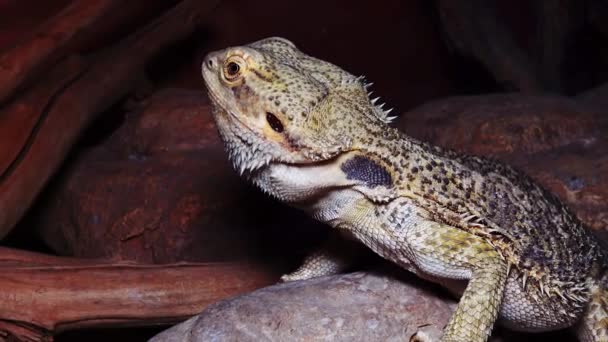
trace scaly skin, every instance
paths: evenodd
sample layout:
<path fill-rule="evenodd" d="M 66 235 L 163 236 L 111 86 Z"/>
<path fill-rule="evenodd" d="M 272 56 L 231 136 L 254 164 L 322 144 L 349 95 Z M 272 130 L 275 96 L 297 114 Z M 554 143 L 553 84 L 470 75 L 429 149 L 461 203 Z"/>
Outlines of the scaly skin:
<path fill-rule="evenodd" d="M 203 63 L 202 73 L 214 107 L 214 115 L 229 156 L 237 170 L 264 191 L 288 204 L 306 211 L 315 218 L 361 242 L 383 257 L 420 276 L 462 293 L 458 307 L 445 329 L 442 341 L 486 341 L 497 318 L 510 328 L 527 331 L 543 331 L 574 327 L 582 341 L 608 341 L 608 264 L 606 253 L 572 213 L 555 197 L 537 185 L 523 174 L 495 161 L 459 154 L 417 141 L 390 127 L 388 114 L 369 97 L 364 82 L 336 66 L 306 55 L 285 39 L 270 38 L 239 47 L 235 47 L 209 54 Z M 294 280 L 341 272 L 348 264 L 347 260 L 322 248 L 307 259 L 302 267 L 283 279 Z"/>

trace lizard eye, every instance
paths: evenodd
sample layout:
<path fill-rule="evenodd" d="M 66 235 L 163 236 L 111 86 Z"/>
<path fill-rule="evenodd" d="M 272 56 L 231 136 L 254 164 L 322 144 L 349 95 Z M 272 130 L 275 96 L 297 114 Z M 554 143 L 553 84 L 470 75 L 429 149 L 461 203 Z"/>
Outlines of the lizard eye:
<path fill-rule="evenodd" d="M 283 124 L 281 122 L 275 115 L 269 112 L 266 113 L 266 118 L 268 123 L 273 130 L 278 133 L 282 133 L 284 130 Z"/>
<path fill-rule="evenodd" d="M 227 65 L 226 72 L 227 70 L 227 75 L 232 76 L 236 76 L 240 70 L 240 66 L 236 63 L 235 62 L 231 62 Z"/>
<path fill-rule="evenodd" d="M 234 56 L 229 58 L 228 58 L 224 64 L 223 69 L 223 73 L 225 78 L 229 81 L 233 81 L 242 75 L 243 70 L 245 65 L 245 61 L 240 57 Z"/>

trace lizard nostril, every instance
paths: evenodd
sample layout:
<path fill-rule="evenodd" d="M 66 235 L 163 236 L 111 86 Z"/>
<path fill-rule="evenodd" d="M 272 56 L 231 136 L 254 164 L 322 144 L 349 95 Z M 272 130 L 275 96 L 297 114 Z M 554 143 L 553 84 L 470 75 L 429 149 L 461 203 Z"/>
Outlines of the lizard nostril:
<path fill-rule="evenodd" d="M 207 64 L 209 68 L 212 68 L 213 66 L 213 61 L 212 59 L 208 59 Z"/>

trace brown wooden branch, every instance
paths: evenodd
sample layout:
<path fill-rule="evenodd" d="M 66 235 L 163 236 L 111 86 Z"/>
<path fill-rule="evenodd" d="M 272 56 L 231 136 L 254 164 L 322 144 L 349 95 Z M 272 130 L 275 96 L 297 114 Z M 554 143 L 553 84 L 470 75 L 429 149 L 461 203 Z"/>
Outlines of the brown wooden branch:
<path fill-rule="evenodd" d="M 69 84 L 61 87 L 60 92 L 48 91 L 40 91 L 44 94 L 51 94 L 51 98 L 46 98 L 40 103 L 45 103 L 42 113 L 38 105 L 26 109 L 29 113 L 23 115 L 36 119 L 36 129 L 31 130 L 23 146 L 19 146 L 19 152 L 6 169 L 0 175 L 0 238 L 4 237 L 22 216 L 50 177 L 61 164 L 83 129 L 98 115 L 128 93 L 143 73 L 146 62 L 156 55 L 160 50 L 192 33 L 203 17 L 213 9 L 218 1 L 184 0 L 161 16 L 109 50 L 87 71 L 70 80 Z M 57 90 L 57 82 L 48 86 Z M 19 110 L 19 106 L 7 109 Z"/>
<path fill-rule="evenodd" d="M 13 267 L 54 266 L 58 265 L 67 266 L 73 265 L 77 266 L 107 264 L 112 264 L 112 260 L 102 259 L 83 259 L 48 255 L 34 252 L 4 247 L 0 247 L 0 269 L 4 269 Z"/>
<path fill-rule="evenodd" d="M 5 175 L 9 174 L 11 169 L 17 165 L 22 154 L 28 145 L 28 141 L 33 136 L 34 132 L 44 119 L 43 114 L 48 107 L 52 105 L 52 100 L 59 94 L 75 79 L 85 70 L 85 61 L 78 57 L 71 57 L 60 63 L 34 87 L 30 89 L 20 98 L 15 100 L 0 112 L 0 183 L 4 182 Z"/>
<path fill-rule="evenodd" d="M 32 262 L 37 265 L 16 266 L 0 263 L 0 289 L 0 341 L 6 341 L 11 335 L 21 341 L 50 341 L 54 333 L 70 329 L 87 327 L 149 325 L 177 322 L 198 313 L 206 306 L 221 299 L 247 292 L 276 282 L 276 277 L 246 264 L 224 263 L 197 264 L 193 263 L 162 265 L 111 264 L 103 261 L 89 261 L 46 256 L 0 248 L 0 260 L 22 258 L 21 264 Z"/>
<path fill-rule="evenodd" d="M 0 104 L 4 103 L 20 89 L 24 89 L 36 80 L 58 61 L 68 55 L 81 53 L 83 50 L 98 49 L 105 45 L 110 44 L 115 37 L 120 34 L 124 35 L 138 23 L 144 21 L 170 4 L 175 2 L 174 0 L 158 5 L 143 1 L 95 0 L 88 1 L 73 1 L 57 14 L 51 17 L 34 30 L 27 38 L 5 52 L 0 57 L 0 70 L 3 76 L 0 80 Z"/>
<path fill-rule="evenodd" d="M 38 74 L 50 65 L 52 65 L 67 52 L 62 50 L 77 34 L 95 24 L 110 11 L 117 11 L 122 1 L 112 0 L 92 0 L 88 1 L 74 1 L 58 14 L 50 19 L 40 27 L 32 38 L 16 46 L 0 57 L 0 71 L 3 75 L 0 79 L 0 103 L 4 102 L 12 93 L 24 83 Z"/>

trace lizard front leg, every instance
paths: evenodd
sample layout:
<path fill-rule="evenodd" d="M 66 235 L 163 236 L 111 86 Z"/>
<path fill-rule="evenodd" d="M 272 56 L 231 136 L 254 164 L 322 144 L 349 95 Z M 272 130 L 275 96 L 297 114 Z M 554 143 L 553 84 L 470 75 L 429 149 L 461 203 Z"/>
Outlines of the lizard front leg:
<path fill-rule="evenodd" d="M 424 278 L 442 284 L 447 284 L 446 280 L 469 280 L 455 312 L 444 330 L 442 341 L 477 342 L 487 341 L 499 311 L 508 274 L 508 265 L 497 250 L 483 238 L 454 227 L 427 219 L 428 215 L 407 199 L 401 198 L 383 207 L 379 207 L 365 198 L 353 203 L 342 215 L 343 228 L 350 230 L 357 238 L 377 253 Z"/>
<path fill-rule="evenodd" d="M 303 280 L 323 276 L 337 274 L 342 272 L 349 268 L 356 260 L 357 252 L 361 247 L 356 241 L 351 241 L 336 232 L 332 232 L 329 238 L 324 242 L 322 246 L 307 256 L 302 264 L 293 272 L 282 276 L 281 281 L 290 281 Z"/>
<path fill-rule="evenodd" d="M 442 341 L 462 341 L 479 342 L 486 341 L 490 334 L 498 314 L 508 274 L 508 266 L 496 249 L 482 238 L 450 226 L 430 221 L 422 221 L 411 228 L 407 235 L 407 241 L 412 255 L 413 261 L 422 272 L 435 277 L 457 279 L 469 279 L 469 283 L 465 290 L 455 311 L 445 329 Z"/>

